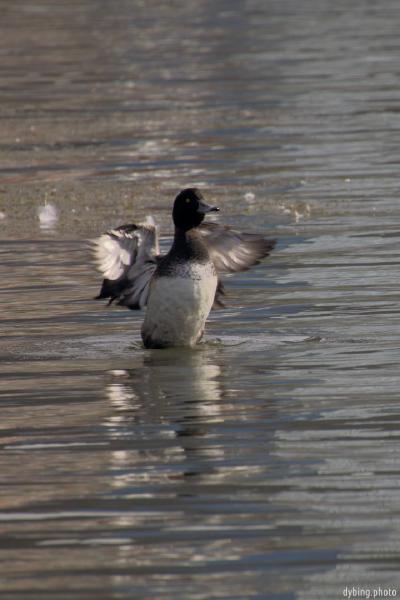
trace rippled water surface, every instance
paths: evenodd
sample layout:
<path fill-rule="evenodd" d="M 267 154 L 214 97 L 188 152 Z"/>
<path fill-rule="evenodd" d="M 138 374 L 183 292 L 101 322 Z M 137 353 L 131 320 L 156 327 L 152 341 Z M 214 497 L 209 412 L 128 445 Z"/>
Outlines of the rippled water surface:
<path fill-rule="evenodd" d="M 0 201 L 2 320 L 0 391 L 0 588 L 3 598 L 137 598 L 313 600 L 343 598 L 354 585 L 359 598 L 380 589 L 390 598 L 400 594 L 399 236 L 399 107 L 400 5 L 394 0 L 344 2 L 271 0 L 173 2 L 8 0 L 2 3 L 0 65 Z M 207 198 L 221 205 L 219 221 L 279 238 L 277 249 L 260 267 L 228 279 L 228 308 L 212 313 L 205 341 L 194 350 L 144 351 L 140 342 L 141 314 L 107 307 L 92 300 L 99 285 L 86 242 L 106 228 L 154 214 L 161 224 L 166 248 L 171 234 L 169 211 L 175 192 L 187 185 L 201 186 Z"/>

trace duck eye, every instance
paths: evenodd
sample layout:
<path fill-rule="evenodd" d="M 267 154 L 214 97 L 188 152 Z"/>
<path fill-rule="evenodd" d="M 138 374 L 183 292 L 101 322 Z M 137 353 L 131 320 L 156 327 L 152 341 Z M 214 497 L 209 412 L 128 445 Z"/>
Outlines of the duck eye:
<path fill-rule="evenodd" d="M 186 203 L 189 204 L 191 200 L 189 199 L 191 198 L 186 198 Z"/>

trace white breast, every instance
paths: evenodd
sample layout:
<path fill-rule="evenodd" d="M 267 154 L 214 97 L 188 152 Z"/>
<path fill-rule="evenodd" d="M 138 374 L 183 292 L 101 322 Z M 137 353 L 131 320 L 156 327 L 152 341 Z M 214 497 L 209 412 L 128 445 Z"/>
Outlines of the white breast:
<path fill-rule="evenodd" d="M 145 345 L 150 347 L 175 346 L 193 346 L 202 336 L 206 320 L 213 304 L 217 285 L 217 277 L 209 265 L 197 265 L 195 270 L 190 277 L 163 277 L 155 278 L 151 283 L 150 291 L 145 319 L 142 328 L 142 337 Z"/>

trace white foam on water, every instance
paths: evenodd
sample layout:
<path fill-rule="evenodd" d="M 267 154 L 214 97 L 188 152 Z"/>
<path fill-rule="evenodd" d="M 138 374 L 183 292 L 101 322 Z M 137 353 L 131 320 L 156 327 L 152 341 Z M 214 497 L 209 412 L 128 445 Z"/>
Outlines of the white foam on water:
<path fill-rule="evenodd" d="M 59 218 L 59 212 L 55 205 L 46 202 L 44 206 L 39 206 L 37 212 L 41 229 L 49 229 L 53 228 L 56 224 Z"/>

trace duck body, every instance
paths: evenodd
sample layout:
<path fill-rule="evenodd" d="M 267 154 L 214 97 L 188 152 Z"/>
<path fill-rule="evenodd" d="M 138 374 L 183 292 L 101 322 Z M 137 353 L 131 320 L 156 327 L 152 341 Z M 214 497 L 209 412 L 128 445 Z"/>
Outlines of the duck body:
<path fill-rule="evenodd" d="M 203 335 L 206 320 L 214 303 L 218 280 L 216 270 L 206 246 L 199 235 L 193 229 L 185 232 L 178 230 L 175 235 L 174 243 L 170 251 L 160 262 L 151 281 L 146 313 L 141 332 L 144 345 L 148 348 L 162 348 L 170 346 L 193 346 L 200 340 Z"/>
<path fill-rule="evenodd" d="M 104 234 L 95 241 L 95 256 L 99 267 L 105 278 L 98 298 L 110 298 L 110 303 L 117 299 L 118 304 L 133 309 L 147 308 L 141 331 L 143 343 L 146 348 L 161 348 L 181 346 L 192 347 L 202 338 L 207 318 L 213 306 L 223 306 L 221 299 L 223 288 L 218 274 L 245 270 L 268 254 L 275 244 L 275 240 L 266 240 L 262 235 L 241 233 L 214 223 L 202 224 L 205 214 L 219 209 L 205 204 L 201 193 L 196 188 L 188 188 L 179 193 L 175 201 L 172 213 L 175 231 L 172 247 L 166 255 L 160 256 L 155 224 L 125 225 Z"/>

